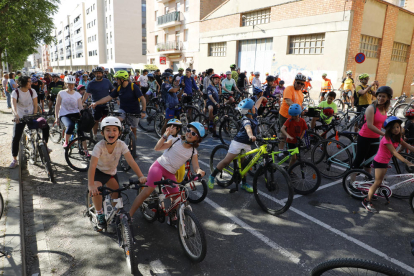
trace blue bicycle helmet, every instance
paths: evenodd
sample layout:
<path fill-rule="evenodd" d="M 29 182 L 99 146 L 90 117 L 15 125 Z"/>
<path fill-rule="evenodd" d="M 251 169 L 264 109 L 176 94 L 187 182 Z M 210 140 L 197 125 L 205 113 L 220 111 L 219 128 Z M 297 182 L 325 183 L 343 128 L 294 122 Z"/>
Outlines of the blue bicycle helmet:
<path fill-rule="evenodd" d="M 300 105 L 298 104 L 293 104 L 289 107 L 288 114 L 291 116 L 297 116 L 301 114 L 302 113 L 302 109 Z"/>
<path fill-rule="evenodd" d="M 263 92 L 263 91 L 260 87 L 254 86 L 253 90 L 253 94 L 256 95 L 257 95 Z"/>
<path fill-rule="evenodd" d="M 197 122 L 192 122 L 187 125 L 187 128 L 194 127 L 198 132 L 200 138 L 205 138 L 203 137 L 207 134 L 206 133 L 204 126 L 201 123 Z"/>
<path fill-rule="evenodd" d="M 151 72 L 149 75 L 148 73 L 148 78 L 154 78 L 154 76 Z"/>
<path fill-rule="evenodd" d="M 34 76 L 32 76 L 31 79 L 32 83 L 36 82 L 39 80 Z"/>
<path fill-rule="evenodd" d="M 402 119 L 401 121 L 398 117 L 394 116 L 389 116 L 391 117 L 388 117 L 385 121 L 383 125 L 384 128 L 386 128 L 388 124 L 390 124 L 392 122 L 400 122 L 398 123 L 402 124 Z"/>
<path fill-rule="evenodd" d="M 244 115 L 248 113 L 249 110 L 253 108 L 254 104 L 254 101 L 251 99 L 245 99 L 241 101 L 236 108 L 236 109 L 240 111 L 240 113 Z"/>

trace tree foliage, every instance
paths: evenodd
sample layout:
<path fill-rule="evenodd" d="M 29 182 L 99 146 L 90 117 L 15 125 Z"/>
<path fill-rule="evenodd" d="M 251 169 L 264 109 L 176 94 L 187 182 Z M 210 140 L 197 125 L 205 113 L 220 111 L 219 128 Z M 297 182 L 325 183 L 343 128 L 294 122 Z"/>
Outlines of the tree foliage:
<path fill-rule="evenodd" d="M 48 44 L 55 38 L 51 35 L 54 28 L 53 16 L 58 10 L 59 0 L 0 0 L 0 26 L 3 26 L 0 30 L 0 65 L 1 63 L 1 56 L 7 49 L 7 61 L 11 66 L 16 68 L 22 65 L 29 55 L 34 53 L 38 45 Z"/>

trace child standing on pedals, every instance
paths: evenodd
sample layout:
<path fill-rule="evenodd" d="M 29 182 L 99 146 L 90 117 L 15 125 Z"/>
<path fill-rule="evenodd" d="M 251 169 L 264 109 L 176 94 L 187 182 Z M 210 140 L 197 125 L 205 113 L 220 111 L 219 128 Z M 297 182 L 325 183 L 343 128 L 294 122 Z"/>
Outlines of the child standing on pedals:
<path fill-rule="evenodd" d="M 132 205 L 129 213 L 132 218 L 137 209 L 141 206 L 144 201 L 154 190 L 157 186 L 153 183 L 161 180 L 162 178 L 176 181 L 175 174 L 188 159 L 191 159 L 191 163 L 194 171 L 204 177 L 205 173 L 200 167 L 198 161 L 197 149 L 206 133 L 203 125 L 197 122 L 193 122 L 187 125 L 187 130 L 186 135 L 168 140 L 170 134 L 174 133 L 175 124 L 170 123 L 170 127 L 167 128 L 164 134 L 157 143 L 154 149 L 157 151 L 164 151 L 163 155 L 158 158 L 150 167 L 146 185 L 148 186 L 143 189 L 135 199 Z M 180 192 L 177 186 L 175 187 L 166 187 L 167 192 L 171 194 Z M 173 225 L 177 218 L 173 217 Z"/>
<path fill-rule="evenodd" d="M 105 185 L 109 188 L 114 189 L 119 189 L 119 182 L 117 174 L 117 166 L 122 153 L 126 161 L 136 174 L 142 184 L 146 182 L 146 178 L 142 173 L 139 167 L 133 158 L 132 155 L 124 141 L 118 140 L 122 132 L 122 128 L 120 120 L 115 117 L 105 117 L 101 123 L 101 131 L 104 139 L 96 144 L 93 150 L 88 173 L 88 184 L 89 196 L 92 196 L 92 200 L 97 214 L 98 225 L 98 230 L 105 228 L 106 224 L 105 216 L 103 212 L 102 203 L 103 199 L 98 190 L 98 187 Z M 111 197 L 114 199 L 118 197 L 118 193 L 112 193 Z"/>
<path fill-rule="evenodd" d="M 220 81 L 220 76 L 216 74 L 215 74 L 210 77 L 211 84 L 207 87 L 206 92 L 207 90 L 208 99 L 206 105 L 208 109 L 209 117 L 209 128 L 212 133 L 214 138 L 218 138 L 219 137 L 216 132 L 216 127 L 214 124 L 214 117 L 217 113 L 219 107 L 220 109 L 219 98 L 219 92 L 217 88 L 217 84 L 218 86 Z"/>
<path fill-rule="evenodd" d="M 297 138 L 298 137 L 302 139 L 308 127 L 307 126 L 306 122 L 303 118 L 299 117 L 302 112 L 301 106 L 298 104 L 292 104 L 289 108 L 288 113 L 292 118 L 287 119 L 282 128 L 281 127 L 281 132 L 286 136 L 286 140 L 289 150 L 296 148 Z M 289 163 L 289 167 L 295 163 L 297 158 L 295 153 L 291 158 Z M 286 168 L 286 172 L 287 170 L 289 168 Z"/>
<path fill-rule="evenodd" d="M 367 197 L 362 201 L 362 205 L 370 212 L 376 212 L 376 211 L 371 202 L 372 199 L 375 199 L 374 194 L 383 181 L 388 168 L 388 165 L 392 157 L 395 156 L 399 160 L 404 163 L 408 166 L 412 167 L 414 164 L 408 161 L 397 152 L 396 149 L 400 144 L 405 148 L 409 149 L 410 151 L 414 151 L 414 147 L 406 143 L 403 139 L 404 132 L 401 126 L 402 122 L 400 119 L 394 116 L 389 116 L 385 121 L 383 126 L 385 130 L 385 136 L 381 139 L 378 151 L 373 161 L 375 172 L 375 179 L 374 183 L 370 188 Z"/>
<path fill-rule="evenodd" d="M 256 107 L 253 99 L 245 99 L 239 103 L 237 108 L 243 116 L 241 120 L 241 127 L 237 134 L 231 142 L 228 152 L 225 158 L 217 164 L 217 166 L 214 170 L 210 176 L 208 180 L 208 185 L 210 189 L 214 188 L 215 177 L 227 166 L 228 166 L 237 155 L 243 150 L 247 152 L 251 150 L 251 146 L 256 140 L 258 121 L 255 119 L 256 115 L 256 109 L 261 102 L 256 103 Z M 252 193 L 254 188 L 246 182 L 245 176 L 242 180 L 242 184 L 241 188 L 245 190 L 250 193 Z"/>

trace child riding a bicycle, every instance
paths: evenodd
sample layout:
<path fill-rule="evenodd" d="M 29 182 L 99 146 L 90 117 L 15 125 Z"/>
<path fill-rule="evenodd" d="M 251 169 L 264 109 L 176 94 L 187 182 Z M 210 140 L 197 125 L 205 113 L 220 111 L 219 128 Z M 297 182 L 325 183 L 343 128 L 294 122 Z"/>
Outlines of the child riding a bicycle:
<path fill-rule="evenodd" d="M 318 120 L 323 121 L 324 124 L 330 124 L 332 120 L 333 116 L 337 114 L 337 107 L 335 103 L 333 102 L 336 97 L 336 93 L 332 91 L 330 92 L 329 92 L 327 96 L 327 100 L 319 103 L 318 107 L 322 109 L 320 113 L 320 118 L 316 117 L 313 117 L 312 120 L 311 125 L 311 129 L 315 129 L 316 121 Z"/>
<path fill-rule="evenodd" d="M 164 151 L 163 155 L 158 158 L 150 167 L 146 185 L 148 186 L 143 189 L 135 199 L 129 212 L 131 217 L 142 204 L 146 198 L 148 198 L 157 186 L 153 183 L 161 180 L 162 178 L 177 181 L 175 175 L 175 174 L 188 159 L 191 159 L 191 163 L 194 171 L 204 177 L 205 173 L 199 166 L 197 151 L 196 149 L 202 141 L 202 140 L 205 135 L 205 130 L 203 125 L 197 122 L 193 122 L 187 125 L 187 131 L 185 136 L 175 138 L 168 140 L 169 135 L 173 133 L 175 126 L 170 123 L 171 126 L 167 128 L 164 134 L 157 143 L 154 149 L 157 151 Z M 178 193 L 180 188 L 176 187 L 167 187 L 167 192 L 171 194 Z"/>
<path fill-rule="evenodd" d="M 374 184 L 370 187 L 367 198 L 364 198 L 362 205 L 370 212 L 376 212 L 371 201 L 375 192 L 382 183 L 386 174 L 388 169 L 388 165 L 392 157 L 395 156 L 399 160 L 404 163 L 408 166 L 414 166 L 411 162 L 408 161 L 397 152 L 396 149 L 400 144 L 404 147 L 409 149 L 410 151 L 414 151 L 414 147 L 408 144 L 402 139 L 404 131 L 403 131 L 401 126 L 402 122 L 401 120 L 394 116 L 389 116 L 385 121 L 383 125 L 385 129 L 385 136 L 381 140 L 378 151 L 373 161 L 373 165 L 375 170 L 375 179 Z"/>
<path fill-rule="evenodd" d="M 288 113 L 291 117 L 285 123 L 281 129 L 281 131 L 286 137 L 287 144 L 289 149 L 294 149 L 298 146 L 296 144 L 297 142 L 297 137 L 302 139 L 308 127 L 304 119 L 300 117 L 301 112 L 302 114 L 302 109 L 299 104 L 294 104 L 289 107 Z M 295 153 L 291 158 L 289 163 L 289 167 L 295 163 L 297 158 Z"/>
<path fill-rule="evenodd" d="M 241 123 L 241 127 L 238 132 L 234 138 L 231 142 L 228 152 L 225 158 L 217 164 L 217 166 L 209 177 L 208 184 L 209 188 L 213 190 L 216 175 L 220 173 L 225 167 L 229 165 L 236 156 L 243 150 L 247 152 L 251 150 L 251 144 L 255 143 L 257 132 L 258 121 L 254 118 L 256 113 L 256 108 L 254 101 L 251 99 L 245 99 L 239 103 L 237 108 L 243 116 Z M 245 190 L 250 193 L 252 193 L 254 188 L 246 182 L 245 176 L 242 180 L 242 184 L 241 188 Z"/>
<path fill-rule="evenodd" d="M 119 182 L 117 174 L 117 166 L 122 154 L 126 161 L 136 174 L 142 184 L 146 182 L 146 178 L 141 171 L 138 165 L 135 161 L 127 145 L 123 141 L 118 140 L 122 132 L 122 126 L 120 120 L 115 117 L 105 117 L 101 123 L 101 130 L 104 140 L 102 140 L 96 144 L 93 150 L 88 173 L 88 185 L 89 195 L 92 196 L 92 200 L 97 213 L 98 229 L 103 229 L 106 225 L 105 215 L 102 206 L 103 197 L 99 195 L 98 187 L 105 185 L 109 188 L 114 189 L 119 189 Z M 118 193 L 112 193 L 111 197 L 114 199 L 118 197 Z"/>

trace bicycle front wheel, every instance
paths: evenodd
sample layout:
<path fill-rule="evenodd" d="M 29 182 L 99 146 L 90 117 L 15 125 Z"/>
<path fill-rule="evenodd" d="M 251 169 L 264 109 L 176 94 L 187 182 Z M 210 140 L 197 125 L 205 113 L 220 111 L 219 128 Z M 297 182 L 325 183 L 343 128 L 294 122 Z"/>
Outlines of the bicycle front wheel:
<path fill-rule="evenodd" d="M 369 189 L 373 183 L 373 181 L 372 183 L 373 178 L 369 173 L 364 170 L 358 169 L 348 171 L 344 176 L 343 179 L 343 187 L 348 194 L 353 198 L 362 200 L 363 199 L 367 196 Z M 366 183 L 363 182 L 368 182 Z"/>
<path fill-rule="evenodd" d="M 236 166 L 236 161 L 233 161 L 227 166 L 218 174 L 216 176 L 217 184 L 222 187 L 226 187 L 232 184 L 233 182 L 233 178 Z M 211 174 L 217 166 L 219 162 L 223 160 L 226 157 L 229 147 L 228 145 L 217 145 L 213 150 L 210 156 L 210 166 Z"/>
<path fill-rule="evenodd" d="M 159 139 L 162 135 L 162 129 L 164 125 L 165 118 L 164 114 L 160 113 L 158 113 L 155 118 L 154 121 L 154 128 L 155 132 Z"/>
<path fill-rule="evenodd" d="M 124 253 L 124 255 L 126 259 L 127 265 L 131 273 L 131 274 L 135 275 L 138 271 L 138 265 L 137 261 L 135 257 L 135 245 L 131 227 L 132 227 L 129 223 L 127 218 L 126 215 L 121 219 L 120 227 L 121 225 L 121 233 L 123 245 Z"/>
<path fill-rule="evenodd" d="M 186 208 L 183 213 L 183 216 L 178 217 L 178 230 L 179 238 L 180 242 L 183 247 L 186 254 L 192 262 L 198 263 L 204 260 L 206 254 L 207 246 L 205 235 L 202 225 L 197 218 L 193 212 Z"/>
<path fill-rule="evenodd" d="M 62 129 L 60 129 L 58 124 L 55 124 L 54 119 L 54 117 L 49 117 L 47 120 L 50 130 L 50 134 L 49 136 L 51 141 L 55 143 L 59 143 L 61 141 L 62 137 Z"/>
<path fill-rule="evenodd" d="M 385 177 L 385 184 L 391 188 L 392 192 L 392 196 L 397 198 L 404 199 L 408 199 L 413 191 L 414 193 L 414 184 L 410 181 L 413 177 L 414 169 L 413 167 L 408 167 L 406 164 L 395 158 L 393 158 L 392 167 L 394 168 L 388 169 L 387 173 Z M 412 163 L 414 162 L 414 156 L 410 154 L 400 153 L 403 158 Z M 388 175 L 393 175 L 395 174 L 399 174 L 398 178 L 394 177 L 387 178 Z M 398 166 L 399 172 L 397 169 Z"/>
<path fill-rule="evenodd" d="M 316 166 L 311 163 L 304 161 L 299 161 L 294 164 L 290 167 L 289 167 L 288 171 L 295 193 L 305 195 L 312 193 L 316 191 L 320 185 L 321 181 L 321 176 L 319 171 Z"/>
<path fill-rule="evenodd" d="M 311 272 L 311 276 L 332 275 L 375 275 L 398 276 L 404 276 L 405 274 L 398 270 L 394 268 L 381 264 L 367 260 L 355 259 L 334 259 L 318 264 Z"/>
<path fill-rule="evenodd" d="M 146 116 L 144 119 L 140 118 L 138 124 L 140 128 L 147 132 L 152 132 L 155 130 L 154 125 L 154 123 L 153 123 L 157 114 L 157 109 L 154 107 L 147 107 L 146 110 Z"/>
<path fill-rule="evenodd" d="M 187 193 L 188 198 L 187 198 L 189 202 L 195 204 L 200 202 L 204 200 L 208 192 L 208 187 L 206 182 L 203 178 L 201 181 L 193 181 L 187 185 L 189 186 L 187 189 L 188 195 Z"/>
<path fill-rule="evenodd" d="M 88 137 L 78 137 L 69 143 L 65 151 L 65 157 L 66 161 L 71 168 L 77 171 L 84 172 L 88 171 L 90 160 L 91 158 L 89 154 L 92 153 L 94 147 L 96 143 L 95 141 Z M 86 145 L 86 150 L 84 149 Z"/>
<path fill-rule="evenodd" d="M 47 173 L 49 180 L 53 183 L 55 183 L 55 179 L 54 174 L 51 163 L 51 161 L 46 145 L 43 144 L 38 146 L 39 153 L 41 161 Z"/>
<path fill-rule="evenodd" d="M 343 106 L 345 105 L 342 101 L 341 99 L 335 99 L 334 102 L 335 103 L 337 107 L 337 111 L 340 112 L 344 111 L 345 107 Z"/>
<path fill-rule="evenodd" d="M 233 119 L 229 117 L 226 117 L 221 123 L 219 129 L 219 136 L 222 143 L 222 144 L 229 145 L 234 138 L 238 132 L 239 128 L 239 126 L 238 122 Z"/>
<path fill-rule="evenodd" d="M 293 200 L 294 190 L 290 182 L 290 179 L 286 171 L 279 166 L 273 163 L 271 163 L 259 168 L 254 177 L 253 184 L 254 196 L 260 207 L 266 212 L 272 215 L 279 215 L 287 211 L 292 203 Z"/>

